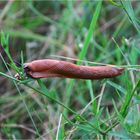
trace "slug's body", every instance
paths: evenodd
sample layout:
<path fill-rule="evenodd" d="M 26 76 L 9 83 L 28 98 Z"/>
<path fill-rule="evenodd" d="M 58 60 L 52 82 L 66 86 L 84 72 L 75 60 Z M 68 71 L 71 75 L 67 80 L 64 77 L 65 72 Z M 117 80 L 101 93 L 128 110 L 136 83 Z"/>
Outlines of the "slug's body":
<path fill-rule="evenodd" d="M 69 78 L 80 79 L 98 79 L 111 78 L 120 75 L 124 70 L 123 68 L 119 68 L 108 66 L 80 66 L 69 62 L 56 60 L 48 59 L 44 59 L 42 60 L 36 60 L 25 64 L 25 71 L 27 75 L 33 78 L 40 78 L 57 77 Z"/>

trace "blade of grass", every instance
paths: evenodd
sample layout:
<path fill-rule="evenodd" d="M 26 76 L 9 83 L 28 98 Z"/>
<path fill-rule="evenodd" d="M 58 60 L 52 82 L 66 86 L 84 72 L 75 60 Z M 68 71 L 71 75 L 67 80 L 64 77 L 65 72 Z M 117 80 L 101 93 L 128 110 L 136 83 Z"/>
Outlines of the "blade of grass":
<path fill-rule="evenodd" d="M 130 106 L 130 101 L 131 103 L 132 98 L 134 95 L 136 91 L 140 86 L 140 81 L 139 79 L 136 85 L 130 94 L 128 93 L 126 94 L 125 101 L 124 105 L 122 107 L 120 113 L 121 111 L 121 115 L 125 117 L 127 115 L 128 111 L 128 107 Z"/>
<path fill-rule="evenodd" d="M 102 131 L 101 130 L 90 123 L 82 116 L 70 108 L 65 105 L 61 102 L 57 100 L 52 97 L 50 97 L 52 96 L 47 93 L 46 95 L 46 92 L 43 91 L 33 87 L 28 84 L 26 84 L 26 86 L 41 94 L 45 96 L 49 99 L 54 101 L 58 104 L 62 106 L 67 110 L 74 114 L 75 116 L 76 114 L 76 117 L 85 122 L 90 126 L 91 126 L 96 129 L 96 130 L 102 134 Z"/>
<path fill-rule="evenodd" d="M 112 1 L 114 0 L 109 0 L 109 2 L 115 6 L 122 8 L 122 6 L 116 2 Z"/>
<path fill-rule="evenodd" d="M 0 15 L 0 24 L 2 20 L 8 12 L 12 5 L 14 1 L 15 0 L 12 0 L 8 1 L 6 5 L 2 11 Z"/>
<path fill-rule="evenodd" d="M 132 5 L 130 0 L 121 0 L 121 3 L 124 10 L 128 16 L 128 17 L 130 20 L 132 24 L 135 28 L 139 34 L 140 36 L 140 27 L 138 21 L 137 23 L 137 19 L 134 12 Z"/>
<path fill-rule="evenodd" d="M 126 90 L 121 86 L 120 85 L 108 80 L 107 83 L 116 89 L 120 91 L 124 94 L 126 93 Z"/>
<path fill-rule="evenodd" d="M 0 35 L 2 47 L 3 48 L 11 63 L 10 65 L 11 65 L 13 69 L 15 69 L 19 74 L 19 69 L 15 64 L 10 54 L 8 40 L 9 42 L 9 36 L 7 33 L 6 36 L 2 30 L 0 33 Z"/>
<path fill-rule="evenodd" d="M 76 127 L 83 129 L 87 131 L 93 130 L 93 127 L 89 126 L 91 127 L 88 127 L 84 125 L 82 125 L 78 123 L 79 124 L 75 123 L 74 123 L 70 120 L 63 114 L 62 114 L 65 120 L 69 122 L 68 123 Z M 100 131 L 97 131 L 98 129 L 97 130 L 95 126 L 94 132 L 95 131 L 100 134 Z"/>
<path fill-rule="evenodd" d="M 122 116 L 121 117 L 125 118 L 128 112 L 128 109 L 130 105 L 132 98 L 134 95 L 138 87 L 139 89 L 140 85 L 140 80 L 139 80 L 134 88 L 130 94 L 128 92 L 126 95 L 124 104 L 121 108 L 119 112 L 120 116 L 118 117 Z M 112 126 L 107 129 L 104 133 L 107 133 L 113 128 L 117 125 L 118 125 L 119 121 L 118 122 L 118 118 L 116 119 L 115 120 Z"/>
<path fill-rule="evenodd" d="M 92 89 L 92 84 L 91 84 L 91 81 L 89 80 L 86 81 L 87 86 L 89 89 L 91 101 L 93 101 L 92 103 L 92 108 L 93 110 L 92 111 L 93 111 L 93 113 L 95 113 L 96 114 L 97 113 L 97 101 L 93 99 L 95 99 L 95 96 L 94 96 L 93 89 Z M 94 101 L 93 100 L 94 100 Z"/>
<path fill-rule="evenodd" d="M 16 82 L 18 81 L 18 82 L 20 81 L 14 78 L 12 78 L 12 76 L 7 76 L 7 75 L 2 73 L 1 71 L 0 73 L 1 75 L 6 76 L 6 77 L 11 79 L 13 82 L 19 94 L 22 98 L 22 101 L 26 109 L 29 116 L 36 131 L 37 136 L 41 137 L 35 123 L 31 114 L 27 105 L 21 92 Z M 0 56 L 3 62 L 6 67 L 7 70 L 9 71 L 10 75 L 12 75 L 3 57 L 0 52 Z M 10 55 L 10 54 L 9 53 L 9 55 Z"/>
<path fill-rule="evenodd" d="M 37 15 L 41 18 L 46 22 L 49 22 L 53 24 L 58 24 L 56 22 L 46 16 L 45 16 L 41 13 L 34 7 L 33 2 L 34 1 L 30 0 L 28 2 L 27 0 L 29 8 Z"/>
<path fill-rule="evenodd" d="M 78 58 L 80 59 L 78 60 L 83 60 L 87 53 L 88 47 L 91 39 L 95 30 L 95 29 L 99 15 L 101 10 L 102 5 L 102 1 L 103 0 L 99 1 L 95 11 L 93 15 L 93 17 L 89 28 L 87 36 L 84 42 L 83 47 L 80 53 Z M 78 64 L 81 64 L 81 62 L 78 62 Z"/>
<path fill-rule="evenodd" d="M 79 55 L 79 60 L 80 60 L 84 59 L 85 55 L 86 55 L 89 44 L 94 32 L 96 24 L 97 24 L 97 22 L 101 9 L 102 5 L 102 1 L 103 0 L 99 1 L 94 13 L 92 19 L 88 32 L 87 37 L 85 39 L 83 47 Z M 69 104 L 71 93 L 73 87 L 75 82 L 76 81 L 72 80 L 71 81 L 66 89 L 67 89 L 66 92 L 67 99 L 65 103 L 67 105 Z M 80 66 L 81 62 L 82 61 L 77 62 L 77 64 L 79 64 Z M 66 109 L 65 112 L 66 113 L 67 113 Z"/>
<path fill-rule="evenodd" d="M 61 129 L 61 124 L 62 118 L 62 114 L 60 114 L 59 122 L 57 132 L 56 136 L 56 140 L 63 139 L 62 135 L 61 137 L 60 135 L 61 131 L 60 133 Z"/>
<path fill-rule="evenodd" d="M 49 42 L 47 43 L 52 44 L 60 47 L 64 47 L 64 45 L 60 42 L 59 41 L 45 36 L 35 33 L 28 29 L 22 28 L 18 30 L 10 29 L 3 29 L 5 30 L 3 31 L 11 36 L 21 38 L 31 40 L 29 39 L 35 40 L 41 42 Z"/>

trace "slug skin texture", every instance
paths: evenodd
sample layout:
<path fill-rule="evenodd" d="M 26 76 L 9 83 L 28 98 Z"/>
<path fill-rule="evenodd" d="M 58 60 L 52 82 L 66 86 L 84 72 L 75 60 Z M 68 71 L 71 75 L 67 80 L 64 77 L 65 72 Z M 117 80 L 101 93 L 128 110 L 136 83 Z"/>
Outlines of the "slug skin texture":
<path fill-rule="evenodd" d="M 121 75 L 124 70 L 124 68 L 118 68 L 111 66 L 80 66 L 69 62 L 56 60 L 50 59 L 43 59 L 41 60 L 37 60 L 27 63 L 25 63 L 25 71 L 27 75 L 33 78 L 41 78 L 58 77 L 65 78 L 82 79 L 92 79 L 90 80 L 97 79 L 111 78 Z"/>

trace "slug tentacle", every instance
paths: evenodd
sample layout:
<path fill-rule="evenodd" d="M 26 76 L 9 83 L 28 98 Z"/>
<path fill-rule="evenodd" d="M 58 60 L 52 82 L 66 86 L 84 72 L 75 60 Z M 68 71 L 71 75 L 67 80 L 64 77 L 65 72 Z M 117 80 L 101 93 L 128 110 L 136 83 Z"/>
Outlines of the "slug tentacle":
<path fill-rule="evenodd" d="M 56 60 L 48 59 L 45 59 L 41 60 L 36 60 L 25 64 L 25 71 L 27 75 L 33 78 L 40 78 L 57 77 L 69 78 L 84 79 L 98 79 L 111 78 L 116 76 L 121 75 L 124 70 L 123 68 L 118 68 L 110 66 L 80 66 L 69 62 Z"/>

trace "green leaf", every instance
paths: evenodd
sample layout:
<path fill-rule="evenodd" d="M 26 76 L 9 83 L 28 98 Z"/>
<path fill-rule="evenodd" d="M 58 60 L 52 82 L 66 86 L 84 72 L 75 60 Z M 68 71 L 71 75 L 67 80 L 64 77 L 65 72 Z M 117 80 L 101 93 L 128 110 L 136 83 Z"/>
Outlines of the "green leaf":
<path fill-rule="evenodd" d="M 131 140 L 133 139 L 129 136 L 131 135 L 127 135 L 129 134 L 123 129 L 124 130 L 116 131 L 111 131 L 110 130 L 109 135 L 123 139 L 126 139 L 129 140 L 127 139 Z"/>
<path fill-rule="evenodd" d="M 124 94 L 126 93 L 126 90 L 121 86 L 120 85 L 108 80 L 107 83 L 113 87 L 118 90 Z"/>
<path fill-rule="evenodd" d="M 100 1 L 99 1 L 95 11 L 93 15 L 93 17 L 89 28 L 87 36 L 84 42 L 84 44 L 82 50 L 79 55 L 79 59 L 82 60 L 83 60 L 87 52 L 88 47 L 91 39 L 93 37 L 93 33 L 94 33 L 97 22 L 101 9 L 102 4 L 102 0 Z M 80 60 L 78 63 L 79 64 L 81 64 Z"/>
<path fill-rule="evenodd" d="M 139 34 L 140 36 L 140 27 L 138 21 L 138 20 L 135 15 L 132 5 L 130 0 L 121 0 L 121 3 L 124 10 L 128 16 L 129 19 L 132 24 L 135 28 Z"/>
<path fill-rule="evenodd" d="M 118 7 L 121 8 L 122 8 L 122 6 L 116 2 L 112 1 L 114 0 L 109 0 L 109 2 L 113 4 L 113 5 Z"/>
<path fill-rule="evenodd" d="M 86 124 L 85 125 L 77 123 L 75 123 L 70 120 L 63 114 L 64 119 L 71 125 L 77 127 L 79 129 L 85 130 L 86 131 L 95 131 L 96 132 L 97 134 L 98 130 L 97 133 L 96 130 L 93 130 L 93 128 Z"/>

